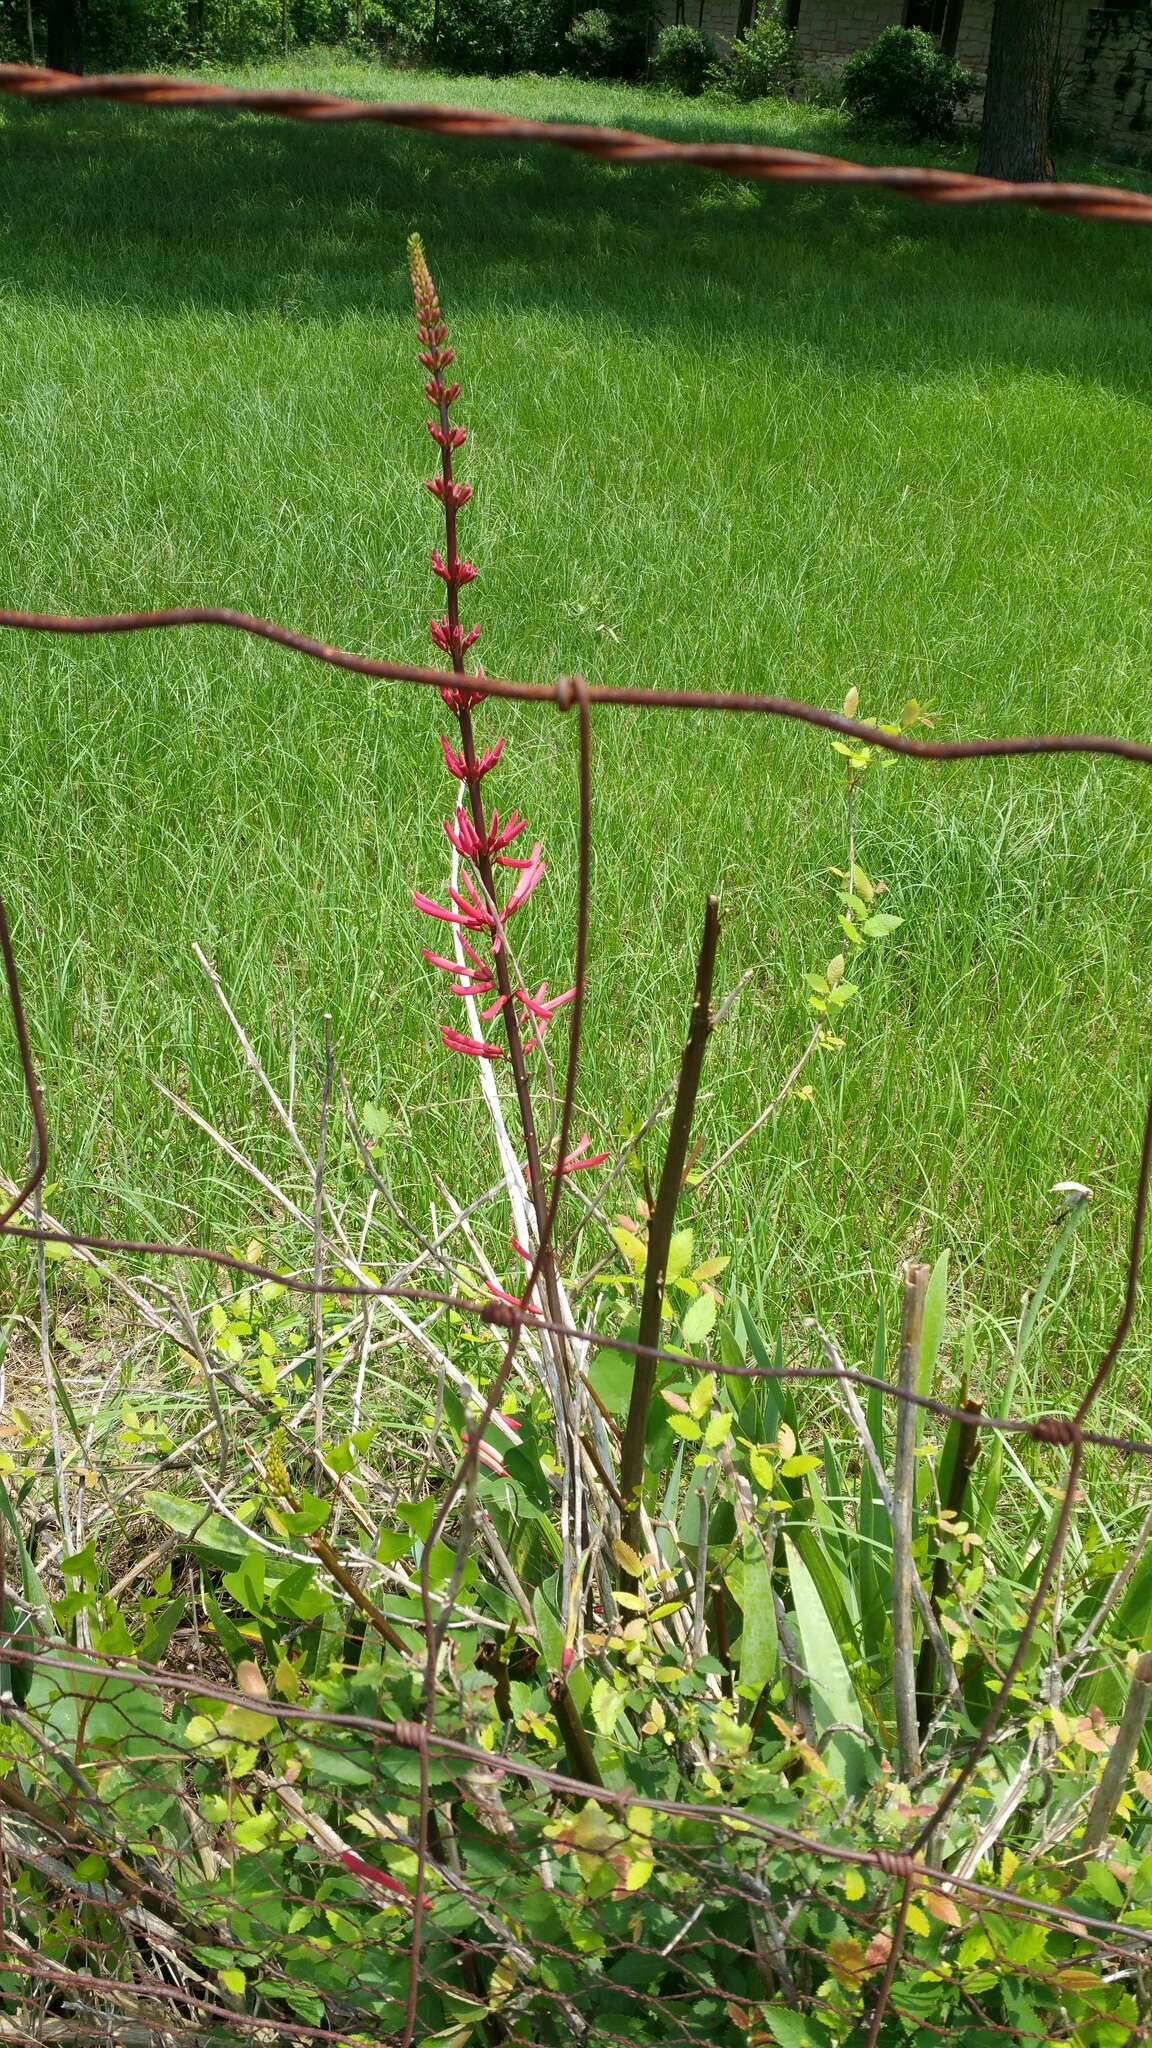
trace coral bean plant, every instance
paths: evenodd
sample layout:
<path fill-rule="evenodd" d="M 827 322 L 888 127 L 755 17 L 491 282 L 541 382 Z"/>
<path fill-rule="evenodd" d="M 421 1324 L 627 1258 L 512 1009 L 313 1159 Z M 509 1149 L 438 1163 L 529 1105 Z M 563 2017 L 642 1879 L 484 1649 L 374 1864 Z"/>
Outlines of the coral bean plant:
<path fill-rule="evenodd" d="M 459 787 L 452 816 L 443 824 L 458 869 L 445 905 L 416 890 L 412 901 L 426 916 L 454 927 L 457 951 L 452 958 L 426 947 L 423 958 L 449 978 L 449 987 L 486 1025 L 499 1021 L 504 1043 L 442 1023 L 441 1036 L 445 1047 L 463 1056 L 486 1061 L 507 1060 L 512 1074 L 537 1225 L 542 1233 L 546 1207 L 545 1177 L 527 1067 L 528 1057 L 540 1046 L 556 1012 L 573 1000 L 575 987 L 550 997 L 547 982 L 531 992 L 519 982 L 507 932 L 510 922 L 531 898 L 546 872 L 539 839 L 526 854 L 510 851 L 527 830 L 527 821 L 513 809 L 502 821 L 497 810 L 488 811 L 481 785 L 501 761 L 506 743 L 503 736 L 478 751 L 472 715 L 484 698 L 466 671 L 465 656 L 481 634 L 478 623 L 465 629 L 460 620 L 460 592 L 478 576 L 475 565 L 458 553 L 458 517 L 472 497 L 472 486 L 455 477 L 453 457 L 467 443 L 468 429 L 452 420 L 452 408 L 460 394 L 459 381 L 444 381 L 455 359 L 420 235 L 411 235 L 408 250 L 422 367 L 429 373 L 424 392 L 436 411 L 427 428 L 439 451 L 439 470 L 426 484 L 444 514 L 444 547 L 431 550 L 431 567 L 445 586 L 446 613 L 429 621 L 431 641 L 448 659 L 453 679 L 439 693 L 456 722 L 456 740 L 441 736 L 444 767 Z M 560 1174 L 603 1163 L 607 1154 L 593 1154 L 586 1138 L 553 1169 Z M 543 1279 L 554 1316 L 559 1314 L 551 1258 L 546 1256 Z M 513 885 L 503 893 L 497 870 L 513 872 Z"/>

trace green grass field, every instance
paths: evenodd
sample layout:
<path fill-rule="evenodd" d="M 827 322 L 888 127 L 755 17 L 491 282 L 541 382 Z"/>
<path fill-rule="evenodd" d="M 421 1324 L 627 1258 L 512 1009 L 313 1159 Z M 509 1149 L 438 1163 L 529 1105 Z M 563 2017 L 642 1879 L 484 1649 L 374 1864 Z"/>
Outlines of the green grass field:
<path fill-rule="evenodd" d="M 1079 727 L 1144 736 L 1148 728 L 1152 241 L 1140 230 L 610 167 L 528 149 L 216 117 L 2 105 L 0 129 L 0 603 L 72 611 L 218 602 L 260 612 L 350 648 L 425 660 L 435 518 L 404 264 L 405 236 L 423 231 L 457 345 L 476 499 L 466 518 L 485 664 L 500 674 L 777 690 L 834 706 L 854 684 L 875 716 L 920 696 L 949 735 Z M 316 1099 L 312 1053 L 327 1008 L 354 1095 L 391 1119 L 383 1160 L 406 1200 L 427 1200 L 422 1158 L 470 1193 L 491 1170 L 471 1069 L 441 1052 L 435 1026 L 450 1008 L 423 962 L 408 890 L 443 880 L 439 705 L 216 633 L 83 643 L 0 635 L 6 801 L 3 871 L 57 1143 L 52 1205 L 78 1222 L 234 1239 L 256 1216 L 247 1187 L 152 1088 L 156 1074 L 273 1166 L 282 1156 L 189 951 L 203 944 L 280 1079 L 295 1035 L 301 1099 Z M 1097 1199 L 1066 1314 L 1044 1360 L 1048 1394 L 1061 1394 L 1099 1343 L 1117 1298 L 1147 1066 L 1150 783 L 1137 769 L 1075 762 L 882 770 L 859 804 L 860 855 L 904 917 L 849 1015 L 848 1048 L 744 1155 L 698 1216 L 701 1249 L 732 1249 L 773 1315 L 821 1310 L 863 1346 L 862 1276 L 951 1245 L 966 1298 L 1009 1320 L 1046 1254 L 1057 1179 L 1088 1181 Z M 708 888 L 724 899 L 723 983 L 756 972 L 710 1068 L 705 1160 L 772 1095 L 806 1030 L 801 977 L 836 950 L 829 867 L 844 860 L 836 764 L 825 739 L 745 719 L 599 714 L 591 996 L 582 1098 L 591 1125 L 642 1113 L 669 1075 L 685 1022 L 693 945 Z M 735 113 L 561 81 L 416 80 L 322 59 L 260 76 L 605 120 L 859 150 L 834 115 L 775 106 Z M 572 948 L 574 729 L 527 708 L 504 719 L 511 746 L 492 793 L 526 812 L 551 855 L 551 883 L 526 942 L 530 964 L 562 985 Z M 6 1039 L 0 1139 L 13 1168 L 27 1139 Z M 1147 1316 L 1111 1414 L 1146 1412 Z"/>

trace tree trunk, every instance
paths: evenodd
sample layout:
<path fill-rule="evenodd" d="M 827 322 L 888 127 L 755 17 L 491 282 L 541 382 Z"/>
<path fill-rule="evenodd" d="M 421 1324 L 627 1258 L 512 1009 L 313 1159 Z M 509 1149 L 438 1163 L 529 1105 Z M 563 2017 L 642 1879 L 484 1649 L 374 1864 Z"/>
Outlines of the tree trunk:
<path fill-rule="evenodd" d="M 991 34 L 978 169 L 984 175 L 1024 182 L 1042 181 L 1052 175 L 1049 143 L 1054 80 L 1059 42 L 1060 0 L 996 0 Z"/>
<path fill-rule="evenodd" d="M 69 72 L 80 72 L 83 66 L 82 0 L 46 0 L 45 12 L 46 24 L 46 61 L 49 68 Z"/>

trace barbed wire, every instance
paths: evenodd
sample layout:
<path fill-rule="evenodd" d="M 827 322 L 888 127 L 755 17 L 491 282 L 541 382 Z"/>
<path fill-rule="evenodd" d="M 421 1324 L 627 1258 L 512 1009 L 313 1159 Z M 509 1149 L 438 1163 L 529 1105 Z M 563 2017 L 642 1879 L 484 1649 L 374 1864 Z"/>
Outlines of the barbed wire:
<path fill-rule="evenodd" d="M 610 162 L 632 165 L 682 165 L 734 177 L 801 185 L 876 188 L 929 203 L 959 205 L 1013 204 L 1095 220 L 1152 225 L 1152 197 L 1129 189 L 1080 183 L 1006 181 L 947 169 L 868 165 L 817 153 L 739 142 L 677 142 L 648 134 L 582 123 L 538 121 L 492 111 L 419 103 L 364 101 L 324 92 L 276 88 L 245 88 L 159 76 L 103 75 L 84 77 L 22 65 L 0 65 L 0 93 L 46 104 L 100 99 L 159 108 L 200 108 L 228 110 L 321 123 L 376 123 L 453 139 L 542 144 Z"/>
<path fill-rule="evenodd" d="M 443 1494 L 420 1562 L 420 1630 L 426 1647 L 422 1721 L 378 1720 L 263 1699 L 258 1710 L 279 1723 L 358 1732 L 371 1740 L 374 1757 L 390 1746 L 416 1756 L 417 1791 L 388 1784 L 387 1799 L 407 1801 L 417 1873 L 408 1897 L 410 1970 L 389 2034 L 408 2048 L 415 2035 L 421 1985 L 436 1980 L 442 1939 L 437 1898 L 425 1899 L 425 1884 L 449 1869 L 437 1845 L 432 1760 L 531 1784 L 553 1801 L 590 1800 L 620 1820 L 633 1808 L 713 1829 L 717 1840 L 701 1854 L 663 1845 L 705 1897 L 734 1895 L 766 1907 L 750 1871 L 733 1865 L 733 1844 L 812 1856 L 884 1879 L 881 1909 L 887 1925 L 889 1884 L 900 1891 L 867 2022 L 868 2048 L 875 2048 L 886 2012 L 902 2012 L 896 1984 L 914 1895 L 926 1885 L 1056 1925 L 1127 1968 L 1142 1932 L 937 1868 L 924 1858 L 935 1834 L 986 1756 L 1033 1643 L 1072 1525 L 1084 1448 L 1092 1445 L 1148 1459 L 1152 1442 L 1092 1430 L 1087 1423 L 1132 1329 L 1141 1267 L 1152 1164 L 1152 1091 L 1146 1105 L 1121 1303 L 1110 1338 L 1072 1413 L 1026 1418 L 977 1413 L 848 1369 L 733 1364 L 622 1339 L 536 1309 L 533 1300 L 563 1195 L 581 1049 L 590 885 L 592 707 L 750 714 L 814 727 L 924 763 L 1081 754 L 1152 765 L 1152 745 L 1109 735 L 1056 734 L 963 741 L 920 740 L 780 695 L 590 684 L 568 675 L 549 685 L 477 676 L 467 686 L 478 695 L 578 709 L 580 814 L 575 981 L 556 1166 L 539 1238 L 520 1300 L 476 1300 L 461 1292 L 400 1283 L 302 1277 L 207 1246 L 76 1233 L 21 1221 L 49 1170 L 50 1139 L 7 912 L 0 898 L 0 954 L 34 1139 L 31 1163 L 0 1215 L 0 1236 L 129 1258 L 203 1263 L 304 1296 L 365 1301 L 381 1297 L 453 1309 L 506 1333 L 503 1362 L 483 1400 L 483 1415 Z M 564 1342 L 751 1380 L 851 1382 L 976 1429 L 1020 1435 L 1040 1447 L 1068 1452 L 1067 1470 L 1026 1613 L 982 1723 L 938 1799 L 924 1812 L 909 1848 L 839 1843 L 774 1824 L 741 1810 L 637 1795 L 441 1734 L 436 1724 L 438 1622 L 429 1574 L 435 1539 L 475 1478 L 481 1436 L 501 1397 L 520 1341 L 530 1331 L 547 1331 Z M 1015 186 L 943 171 L 871 166 L 743 144 L 678 144 L 624 131 L 539 123 L 449 108 L 363 103 L 324 94 L 241 90 L 189 80 L 74 77 L 0 65 L 0 91 L 50 103 L 97 98 L 150 106 L 219 107 L 318 121 L 370 120 L 448 137 L 547 143 L 615 162 L 688 164 L 733 175 L 802 183 L 876 186 L 935 203 L 1021 203 L 1098 220 L 1152 221 L 1152 198 L 1090 186 Z M 106 635 L 204 626 L 235 630 L 368 678 L 441 690 L 444 671 L 349 653 L 261 618 L 214 606 L 77 617 L 2 609 L 0 628 L 67 635 Z M 127 1679 L 171 1701 L 185 1694 L 251 1708 L 252 1700 L 197 1673 L 183 1676 L 142 1662 L 83 1657 L 41 1638 L 29 1648 L 10 1634 L 0 1646 L 0 1663 L 76 1681 Z M 137 1997 L 162 2008 L 168 2034 L 174 2005 L 203 2022 L 257 2037 L 267 2022 L 165 1970 L 133 1979 Z M 39 1954 L 7 1927 L 0 1938 L 27 1978 L 66 1992 L 123 1997 L 122 1981 Z M 173 1912 L 167 1887 L 118 1847 L 108 1864 L 128 1886 L 115 1911 Z M 24 1841 L 7 1780 L 0 1777 L 3 1846 L 61 1883 L 50 1840 Z M 320 2027 L 302 2019 L 277 2021 L 283 2039 L 362 2040 L 364 2007 L 354 2000 L 347 2021 L 337 2002 Z M 449 1931 L 446 1954 L 463 1971 L 507 1954 L 508 1929 Z M 709 1922 L 697 1976 L 691 1922 L 669 1947 L 680 1946 L 687 2006 L 713 1978 L 716 1932 Z M 500 2018 L 496 2037 L 529 2042 L 536 2002 L 553 2003 L 564 2024 L 576 2028 L 583 1980 L 576 1995 L 535 1982 L 524 2032 Z M 533 1868 L 547 1849 L 543 1833 L 525 1842 L 502 1835 L 502 1854 Z M 82 1841 L 104 1840 L 89 1808 L 99 1795 L 86 1791 L 69 1816 Z M 165 1923 L 142 1936 L 157 1961 L 187 1940 Z M 659 2007 L 667 2029 L 695 2047 L 700 2038 L 664 1993 Z M 1019 2042 L 1029 2035 L 987 2019 L 974 1995 L 964 1992 L 983 2024 Z M 605 2021 L 595 2031 L 601 2042 L 632 2041 Z M 0 1718 L 22 1725 L 11 1694 L 0 1702 Z M 758 1947 L 735 1942 L 740 1958 L 763 1964 Z M 5 1597 L 4 1528 L 0 1521 L 0 1607 Z M 641 1961 L 671 1952 L 632 1943 Z M 139 1732 L 163 1751 L 164 1739 L 151 1723 Z M 643 1994 L 627 1984 L 620 1992 L 624 2007 Z M 274 1971 L 268 1997 L 287 1988 Z"/>

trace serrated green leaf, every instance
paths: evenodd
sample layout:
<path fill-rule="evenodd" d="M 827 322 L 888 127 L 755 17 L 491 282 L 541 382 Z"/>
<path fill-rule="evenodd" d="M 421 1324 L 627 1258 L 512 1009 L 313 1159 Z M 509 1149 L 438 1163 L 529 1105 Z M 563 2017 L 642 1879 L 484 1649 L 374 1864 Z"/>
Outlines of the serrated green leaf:
<path fill-rule="evenodd" d="M 702 1292 L 691 1304 L 684 1315 L 681 1326 L 682 1334 L 685 1344 L 694 1347 L 703 1343 L 715 1327 L 718 1311 L 715 1296 Z"/>

